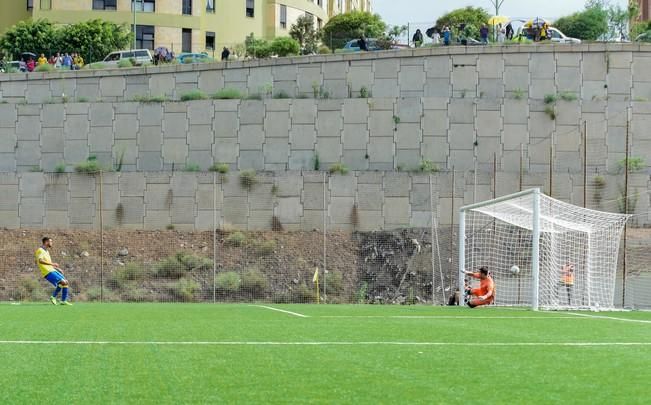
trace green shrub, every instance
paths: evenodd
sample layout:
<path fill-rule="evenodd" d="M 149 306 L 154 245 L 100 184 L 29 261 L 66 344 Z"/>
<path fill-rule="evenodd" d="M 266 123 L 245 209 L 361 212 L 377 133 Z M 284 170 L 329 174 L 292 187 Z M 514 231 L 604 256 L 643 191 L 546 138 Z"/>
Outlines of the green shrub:
<path fill-rule="evenodd" d="M 253 243 L 253 247 L 257 255 L 263 256 L 267 256 L 273 254 L 277 247 L 276 241 L 274 239 L 260 242 L 256 241 Z"/>
<path fill-rule="evenodd" d="M 193 163 L 187 163 L 184 168 L 183 171 L 188 172 L 197 172 L 201 171 L 199 164 Z"/>
<path fill-rule="evenodd" d="M 109 286 L 114 289 L 122 289 L 126 287 L 131 283 L 141 281 L 146 279 L 149 273 L 140 263 L 130 262 L 114 271 L 109 281 Z"/>
<path fill-rule="evenodd" d="M 236 89 L 226 88 L 220 90 L 216 93 L 211 96 L 211 98 L 216 99 L 241 99 L 242 95 L 240 91 Z"/>
<path fill-rule="evenodd" d="M 246 237 L 242 232 L 238 231 L 231 233 L 225 240 L 225 244 L 228 246 L 233 246 L 238 247 L 243 245 L 246 241 Z"/>
<path fill-rule="evenodd" d="M 547 104 L 552 104 L 557 101 L 557 96 L 554 94 L 548 94 L 544 96 L 544 103 Z"/>
<path fill-rule="evenodd" d="M 559 93 L 559 96 L 562 100 L 570 102 L 573 101 L 577 100 L 577 96 L 575 93 L 567 91 Z"/>
<path fill-rule="evenodd" d="M 180 252 L 176 254 L 176 258 L 187 270 L 194 271 L 209 270 L 213 268 L 213 260 L 209 258 L 198 256 L 188 253 Z"/>
<path fill-rule="evenodd" d="M 106 69 L 107 67 L 107 65 L 101 62 L 97 62 L 89 64 L 88 64 L 83 67 L 83 69 Z"/>
<path fill-rule="evenodd" d="M 180 262 L 179 261 L 176 256 L 171 256 L 161 260 L 155 265 L 154 269 L 157 276 L 166 278 L 177 279 L 182 277 L 186 275 L 187 271 L 187 267 Z"/>
<path fill-rule="evenodd" d="M 215 281 L 216 288 L 222 292 L 233 293 L 238 291 L 240 287 L 241 283 L 240 277 L 238 273 L 233 271 L 228 271 L 217 274 Z"/>
<path fill-rule="evenodd" d="M 267 40 L 263 39 L 256 39 L 252 33 L 251 35 L 247 36 L 245 42 L 246 51 L 246 55 L 255 58 L 267 58 L 271 56 L 272 52 L 271 46 Z"/>
<path fill-rule="evenodd" d="M 121 59 L 120 61 L 119 59 L 117 66 L 120 68 L 129 68 L 134 66 L 133 62 L 129 59 Z"/>
<path fill-rule="evenodd" d="M 152 297 L 151 296 L 151 292 L 144 288 L 136 286 L 129 286 L 122 292 L 121 297 L 121 301 L 132 302 L 137 302 L 150 301 Z"/>
<path fill-rule="evenodd" d="M 337 173 L 342 175 L 346 175 L 349 171 L 349 169 L 342 163 L 335 163 L 330 167 L 329 171 L 332 175 Z"/>
<path fill-rule="evenodd" d="M 66 164 L 63 162 L 58 164 L 54 167 L 54 172 L 57 173 L 64 173 L 66 170 Z"/>
<path fill-rule="evenodd" d="M 317 300 L 315 299 L 316 295 L 315 292 L 304 284 L 299 284 L 292 289 L 291 294 L 291 301 L 294 303 L 313 303 Z"/>
<path fill-rule="evenodd" d="M 172 287 L 171 292 L 174 296 L 182 301 L 189 302 L 194 301 L 197 292 L 200 291 L 200 287 L 199 283 L 194 280 L 186 278 L 180 278 Z"/>
<path fill-rule="evenodd" d="M 52 72 L 56 70 L 56 68 L 48 63 L 44 63 L 46 64 L 38 65 L 34 68 L 35 73 L 36 72 Z"/>
<path fill-rule="evenodd" d="M 629 157 L 628 160 L 628 169 L 630 172 L 634 172 L 639 171 L 645 168 L 645 162 L 643 158 L 639 157 Z M 620 170 L 623 170 L 626 166 L 626 159 L 621 159 L 623 160 L 618 161 L 618 166 Z"/>
<path fill-rule="evenodd" d="M 222 174 L 227 174 L 229 171 L 230 167 L 228 164 L 222 163 L 215 163 L 210 167 L 210 171 L 216 172 Z"/>
<path fill-rule="evenodd" d="M 294 39 L 290 37 L 277 37 L 273 39 L 270 45 L 272 53 L 280 57 L 285 57 L 294 55 L 298 55 L 300 52 L 300 46 L 299 42 Z"/>
<path fill-rule="evenodd" d="M 364 86 L 363 85 L 360 89 L 360 98 L 369 98 L 370 94 L 369 90 Z"/>
<path fill-rule="evenodd" d="M 242 274 L 240 286 L 240 290 L 244 293 L 252 297 L 257 298 L 262 298 L 266 293 L 269 287 L 268 281 L 266 277 L 259 269 L 254 267 L 248 269 Z"/>
<path fill-rule="evenodd" d="M 324 283 L 326 286 L 326 293 L 329 295 L 337 295 L 341 294 L 344 290 L 344 286 L 343 275 L 340 271 L 330 271 L 324 278 Z"/>
<path fill-rule="evenodd" d="M 96 173 L 105 169 L 99 164 L 100 163 L 93 159 L 88 159 L 87 161 L 78 163 L 75 167 L 75 171 L 79 173 Z"/>
<path fill-rule="evenodd" d="M 137 95 L 133 97 L 132 101 L 140 102 L 145 103 L 160 103 L 165 102 L 170 100 L 167 96 L 163 95 L 156 96 L 144 95 Z"/>
<path fill-rule="evenodd" d="M 521 88 L 517 88 L 513 90 L 513 99 L 518 100 L 520 100 L 524 98 L 524 92 Z"/>
<path fill-rule="evenodd" d="M 198 90 L 194 90 L 187 93 L 182 94 L 180 99 L 182 101 L 203 100 L 207 98 L 205 94 L 202 92 Z"/>
<path fill-rule="evenodd" d="M 11 289 L 11 297 L 15 300 L 34 301 L 42 299 L 45 295 L 45 294 L 40 284 L 36 278 L 31 276 L 25 276 L 20 279 L 17 284 L 17 288 Z"/>
<path fill-rule="evenodd" d="M 439 171 L 439 169 L 438 165 L 437 165 L 431 161 L 427 160 L 423 160 L 420 164 L 419 168 L 421 172 L 428 173 L 435 173 Z"/>
<path fill-rule="evenodd" d="M 548 115 L 551 120 L 555 120 L 556 118 L 556 113 L 555 109 L 553 105 L 547 105 L 545 108 L 544 112 Z"/>
<path fill-rule="evenodd" d="M 249 170 L 245 170 L 241 172 L 239 176 L 240 182 L 241 187 L 245 189 L 250 190 L 257 182 L 256 174 L 255 170 L 251 169 Z"/>
<path fill-rule="evenodd" d="M 286 91 L 282 90 L 278 90 L 277 92 L 273 94 L 273 98 L 276 99 L 289 99 L 290 97 L 288 93 Z"/>
<path fill-rule="evenodd" d="M 318 49 L 318 53 L 321 54 L 330 54 L 332 53 L 331 49 L 327 46 L 325 45 L 321 45 Z"/>

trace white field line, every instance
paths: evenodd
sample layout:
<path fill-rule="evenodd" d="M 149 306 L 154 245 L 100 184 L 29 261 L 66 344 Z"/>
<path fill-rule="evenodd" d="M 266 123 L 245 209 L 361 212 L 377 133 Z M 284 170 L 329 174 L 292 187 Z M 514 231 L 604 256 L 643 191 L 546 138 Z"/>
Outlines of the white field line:
<path fill-rule="evenodd" d="M 578 319 L 570 315 L 564 316 L 449 316 L 443 315 L 439 316 L 435 315 L 425 315 L 421 316 L 413 315 L 396 315 L 392 316 L 388 315 L 377 315 L 379 316 L 371 315 L 367 316 L 361 315 L 358 316 L 354 315 L 324 315 L 315 317 L 320 318 L 367 318 L 374 319 L 372 318 L 395 319 L 569 319 L 574 320 Z"/>
<path fill-rule="evenodd" d="M 620 321 L 627 322 L 640 323 L 651 324 L 651 320 L 647 320 L 631 319 L 615 317 L 599 315 L 594 315 L 571 312 L 569 314 L 579 317 L 582 317 L 594 319 L 603 319 Z"/>
<path fill-rule="evenodd" d="M 260 305 L 250 305 L 252 306 L 280 312 L 295 316 L 297 317 L 308 318 L 309 316 L 295 312 L 285 310 L 268 306 Z"/>
<path fill-rule="evenodd" d="M 275 341 L 149 341 L 42 341 L 20 340 L 1 340 L 0 345 L 116 345 L 135 346 L 150 345 L 173 346 L 429 346 L 484 347 L 488 346 L 497 347 L 597 347 L 624 346 L 651 346 L 651 342 L 523 342 L 413 342 L 391 341 L 362 341 L 358 342 L 342 341 L 285 342 Z"/>

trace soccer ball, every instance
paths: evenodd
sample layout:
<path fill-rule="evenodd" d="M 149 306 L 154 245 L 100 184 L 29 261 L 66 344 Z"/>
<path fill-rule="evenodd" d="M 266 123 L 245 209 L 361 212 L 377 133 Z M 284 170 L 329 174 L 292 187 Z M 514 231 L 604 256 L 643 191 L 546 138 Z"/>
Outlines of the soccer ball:
<path fill-rule="evenodd" d="M 511 273 L 514 275 L 515 275 L 519 274 L 520 270 L 518 266 L 517 265 L 513 265 L 510 269 Z"/>

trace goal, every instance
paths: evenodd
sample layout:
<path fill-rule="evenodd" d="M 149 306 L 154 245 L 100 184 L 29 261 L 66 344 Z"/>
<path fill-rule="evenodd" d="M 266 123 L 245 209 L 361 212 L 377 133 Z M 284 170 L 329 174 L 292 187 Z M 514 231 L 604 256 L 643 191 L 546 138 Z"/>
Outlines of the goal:
<path fill-rule="evenodd" d="M 476 271 L 479 267 L 486 266 L 492 274 L 496 285 L 495 305 L 508 306 L 530 306 L 534 309 L 614 309 L 615 281 L 620 237 L 628 216 L 619 214 L 590 210 L 554 199 L 543 194 L 536 188 L 494 199 L 466 206 L 460 208 L 459 231 L 459 287 L 462 292 L 464 288 L 464 270 Z"/>

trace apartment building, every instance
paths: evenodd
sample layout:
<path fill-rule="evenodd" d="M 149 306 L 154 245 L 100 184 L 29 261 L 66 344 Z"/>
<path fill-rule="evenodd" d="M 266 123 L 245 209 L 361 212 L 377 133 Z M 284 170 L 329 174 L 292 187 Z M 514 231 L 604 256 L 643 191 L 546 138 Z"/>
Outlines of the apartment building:
<path fill-rule="evenodd" d="M 302 15 L 313 15 L 316 26 L 323 26 L 331 16 L 355 10 L 371 11 L 371 0 L 1 0 L 3 12 L 0 16 L 0 33 L 20 20 L 44 18 L 58 24 L 66 24 L 95 19 L 101 19 L 136 27 L 136 46 L 151 49 L 162 45 L 176 52 L 196 52 L 216 50 L 244 42 L 247 35 L 253 33 L 258 37 L 270 38 L 288 35 L 291 26 Z"/>

